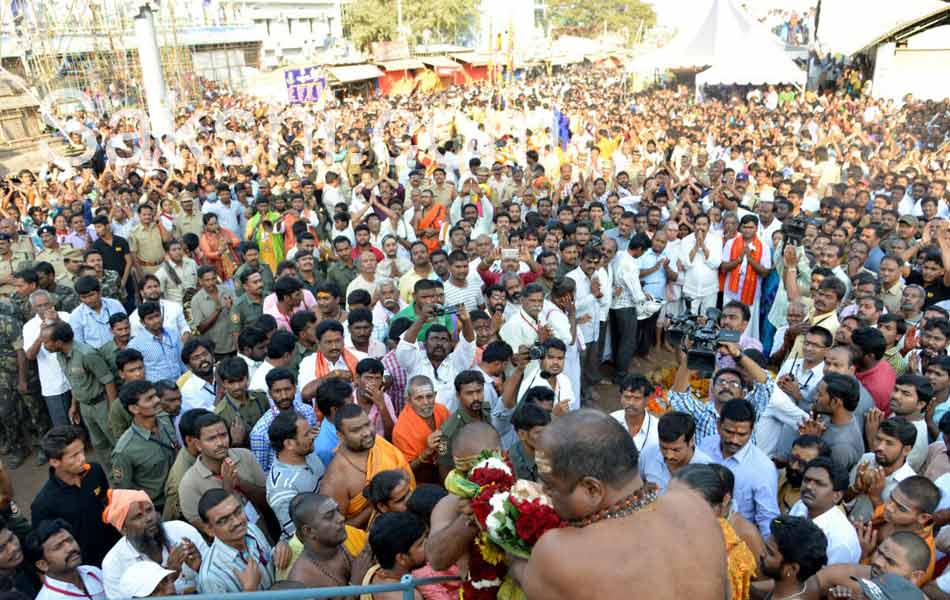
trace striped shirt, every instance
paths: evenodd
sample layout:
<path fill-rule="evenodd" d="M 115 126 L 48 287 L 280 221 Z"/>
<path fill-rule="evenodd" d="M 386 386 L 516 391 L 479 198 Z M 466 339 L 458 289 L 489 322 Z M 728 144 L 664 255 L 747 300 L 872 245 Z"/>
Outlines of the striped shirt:
<path fill-rule="evenodd" d="M 276 459 L 272 465 L 267 479 L 266 490 L 268 505 L 272 508 L 280 523 L 282 531 L 282 539 L 288 539 L 294 535 L 296 528 L 289 514 L 289 507 L 292 499 L 300 493 L 312 493 L 317 491 L 320 482 L 325 472 L 325 467 L 316 452 L 311 452 L 306 458 L 305 464 L 301 465 L 286 464 Z"/>
<path fill-rule="evenodd" d="M 175 382 L 186 370 L 181 360 L 181 352 L 182 348 L 181 339 L 179 334 L 172 335 L 164 326 L 159 337 L 143 329 L 130 340 L 128 347 L 139 351 L 143 356 L 146 379 L 153 382 L 167 379 Z"/>
<path fill-rule="evenodd" d="M 249 522 L 248 529 L 244 539 L 247 550 L 241 552 L 217 539 L 212 544 L 207 554 L 203 557 L 198 576 L 198 593 L 204 594 L 213 593 L 244 592 L 235 572 L 242 572 L 247 566 L 247 561 L 252 557 L 257 561 L 261 577 L 259 591 L 268 590 L 272 585 L 275 578 L 272 550 L 262 531 Z"/>
<path fill-rule="evenodd" d="M 480 305 L 484 305 L 485 301 L 481 290 L 483 284 L 480 277 L 476 275 L 474 277 L 470 274 L 467 278 L 465 287 L 457 287 L 455 283 L 450 279 L 444 282 L 445 302 L 445 306 L 449 306 L 453 307 L 463 303 L 467 310 L 471 312 L 477 309 Z"/>
<path fill-rule="evenodd" d="M 686 412 L 692 415 L 696 422 L 696 446 L 706 437 L 718 435 L 717 425 L 719 420 L 719 414 L 713 400 L 703 401 L 695 397 L 691 391 L 681 392 L 671 391 L 669 396 L 670 407 L 674 410 Z M 774 381 L 770 375 L 765 382 L 757 383 L 745 398 L 752 404 L 755 410 L 756 425 L 768 406 L 775 387 Z M 756 431 L 757 427 L 753 427 L 752 443 L 756 443 Z"/>
<path fill-rule="evenodd" d="M 263 415 L 254 426 L 249 435 L 251 451 L 263 470 L 268 473 L 276 458 L 276 454 L 271 445 L 267 429 L 280 412 L 275 405 Z M 306 418 L 309 424 L 314 428 L 317 424 L 314 409 L 295 398 L 293 406 L 296 413 Z"/>

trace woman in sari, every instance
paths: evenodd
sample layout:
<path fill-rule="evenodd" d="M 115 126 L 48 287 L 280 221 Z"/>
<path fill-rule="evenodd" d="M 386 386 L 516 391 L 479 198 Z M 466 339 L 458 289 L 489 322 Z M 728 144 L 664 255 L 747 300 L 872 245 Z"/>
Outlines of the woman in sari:
<path fill-rule="evenodd" d="M 204 229 L 199 242 L 199 247 L 204 259 L 204 263 L 213 267 L 222 281 L 228 281 L 240 263 L 235 251 L 240 241 L 234 233 L 219 225 L 217 215 L 209 212 L 203 216 Z"/>
<path fill-rule="evenodd" d="M 731 511 L 734 478 L 728 469 L 719 465 L 703 464 L 689 464 L 676 471 L 673 477 L 703 496 L 718 517 L 727 551 L 727 567 L 731 591 L 731 598 L 735 600 L 748 600 L 750 596 L 750 584 L 758 569 L 758 558 L 764 545 L 760 536 L 750 544 L 747 540 L 750 528 L 758 537 L 758 530 L 748 521 Z"/>

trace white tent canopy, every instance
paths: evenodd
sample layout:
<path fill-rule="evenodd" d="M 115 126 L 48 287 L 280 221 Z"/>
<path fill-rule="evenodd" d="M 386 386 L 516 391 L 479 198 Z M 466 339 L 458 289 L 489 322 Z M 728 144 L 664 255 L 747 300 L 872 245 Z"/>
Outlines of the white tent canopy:
<path fill-rule="evenodd" d="M 806 75 L 784 51 L 784 47 L 774 35 L 736 5 L 733 0 L 713 0 L 706 15 L 693 27 L 679 34 L 667 45 L 656 52 L 637 59 L 631 65 L 633 70 L 711 68 L 697 75 L 697 83 L 716 84 L 750 84 L 787 83 L 804 84 Z"/>

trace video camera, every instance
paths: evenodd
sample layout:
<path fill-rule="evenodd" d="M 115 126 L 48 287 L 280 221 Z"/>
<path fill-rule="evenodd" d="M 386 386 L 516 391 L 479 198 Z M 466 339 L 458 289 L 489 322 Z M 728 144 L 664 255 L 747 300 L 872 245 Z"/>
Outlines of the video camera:
<path fill-rule="evenodd" d="M 795 246 L 800 246 L 804 238 L 807 223 L 805 219 L 799 216 L 788 218 L 783 224 L 781 228 L 787 244 Z"/>
<path fill-rule="evenodd" d="M 452 306 L 434 305 L 432 310 L 434 316 L 441 317 L 446 315 L 455 314 L 459 312 L 458 306 Z"/>
<path fill-rule="evenodd" d="M 689 369 L 696 371 L 703 377 L 711 377 L 715 371 L 717 348 L 724 343 L 739 343 L 742 333 L 721 329 L 717 323 L 721 312 L 714 308 L 707 308 L 705 316 L 705 323 L 700 326 L 698 322 L 701 316 L 685 313 L 671 317 L 667 335 L 668 342 L 674 346 L 682 346 L 687 338 L 692 342 L 692 347 L 687 350 L 687 365 Z"/>

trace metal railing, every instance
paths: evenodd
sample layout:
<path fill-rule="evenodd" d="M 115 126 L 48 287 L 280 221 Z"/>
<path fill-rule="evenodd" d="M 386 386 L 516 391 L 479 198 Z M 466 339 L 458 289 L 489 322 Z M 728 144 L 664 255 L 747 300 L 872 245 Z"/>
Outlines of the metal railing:
<path fill-rule="evenodd" d="M 187 596 L 189 600 L 305 600 L 344 597 L 358 598 L 362 594 L 368 594 L 398 591 L 402 593 L 404 600 L 413 600 L 415 589 L 420 586 L 459 580 L 457 576 L 445 576 L 417 579 L 409 575 L 404 575 L 399 583 L 335 587 L 287 589 L 253 592 L 197 594 Z M 182 600 L 179 595 L 169 597 L 159 597 L 155 600 Z"/>

